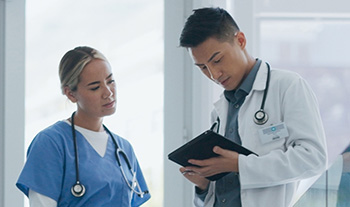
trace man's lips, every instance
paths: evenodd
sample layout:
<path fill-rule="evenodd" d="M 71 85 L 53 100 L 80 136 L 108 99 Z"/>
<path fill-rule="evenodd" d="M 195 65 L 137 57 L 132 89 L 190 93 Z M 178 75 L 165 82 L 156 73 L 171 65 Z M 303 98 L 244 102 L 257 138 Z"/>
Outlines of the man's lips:
<path fill-rule="evenodd" d="M 229 78 L 224 79 L 222 82 L 220 79 L 220 84 L 223 85 L 224 85 L 228 82 Z"/>

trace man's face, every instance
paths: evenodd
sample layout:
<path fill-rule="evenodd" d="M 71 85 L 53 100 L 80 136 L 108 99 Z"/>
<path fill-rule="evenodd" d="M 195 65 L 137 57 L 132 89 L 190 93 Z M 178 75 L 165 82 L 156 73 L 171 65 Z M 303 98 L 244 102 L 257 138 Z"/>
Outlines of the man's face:
<path fill-rule="evenodd" d="M 234 36 L 232 41 L 220 41 L 215 38 L 209 38 L 198 46 L 191 48 L 189 48 L 189 52 L 194 61 L 195 65 L 197 65 L 206 76 L 215 82 L 220 85 L 226 90 L 230 91 L 238 88 L 241 83 L 248 74 L 252 67 L 249 63 L 250 59 L 245 51 L 245 38 L 243 33 L 239 32 Z"/>

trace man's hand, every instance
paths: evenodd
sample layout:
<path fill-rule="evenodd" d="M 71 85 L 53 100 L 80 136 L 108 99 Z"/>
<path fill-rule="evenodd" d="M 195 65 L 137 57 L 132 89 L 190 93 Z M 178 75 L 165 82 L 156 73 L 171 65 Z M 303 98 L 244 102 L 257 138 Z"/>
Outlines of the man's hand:
<path fill-rule="evenodd" d="M 184 168 L 180 168 L 180 172 L 183 173 L 185 177 L 195 184 L 198 187 L 203 190 L 206 189 L 209 182 L 205 177 L 207 177 L 221 173 L 226 172 L 239 172 L 238 165 L 238 153 L 233 151 L 223 149 L 217 146 L 216 145 L 213 149 L 214 152 L 220 156 L 204 160 L 197 160 L 191 159 L 187 162 L 197 166 L 188 166 Z M 189 172 L 184 174 L 187 171 Z"/>
<path fill-rule="evenodd" d="M 181 166 L 180 171 L 187 179 L 193 183 L 199 188 L 202 190 L 203 190 L 207 189 L 209 182 L 209 180 L 195 172 Z"/>

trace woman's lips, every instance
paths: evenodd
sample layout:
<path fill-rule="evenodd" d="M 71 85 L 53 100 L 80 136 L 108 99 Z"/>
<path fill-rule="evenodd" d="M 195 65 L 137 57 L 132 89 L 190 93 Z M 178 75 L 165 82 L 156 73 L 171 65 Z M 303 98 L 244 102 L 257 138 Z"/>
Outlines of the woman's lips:
<path fill-rule="evenodd" d="M 111 108 L 114 107 L 115 103 L 115 101 L 111 101 L 113 102 L 110 102 L 106 104 L 102 105 L 107 108 Z"/>

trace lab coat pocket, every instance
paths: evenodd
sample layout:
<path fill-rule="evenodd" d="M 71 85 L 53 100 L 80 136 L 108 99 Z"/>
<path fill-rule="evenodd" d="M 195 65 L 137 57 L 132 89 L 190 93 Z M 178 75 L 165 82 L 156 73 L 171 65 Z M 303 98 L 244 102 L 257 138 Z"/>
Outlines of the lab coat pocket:
<path fill-rule="evenodd" d="M 259 137 L 260 141 L 262 144 L 266 144 L 271 142 L 285 138 L 287 138 L 289 135 L 287 128 L 284 122 L 280 122 L 282 123 L 275 124 L 259 129 L 258 132 Z"/>

